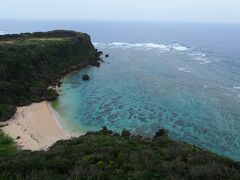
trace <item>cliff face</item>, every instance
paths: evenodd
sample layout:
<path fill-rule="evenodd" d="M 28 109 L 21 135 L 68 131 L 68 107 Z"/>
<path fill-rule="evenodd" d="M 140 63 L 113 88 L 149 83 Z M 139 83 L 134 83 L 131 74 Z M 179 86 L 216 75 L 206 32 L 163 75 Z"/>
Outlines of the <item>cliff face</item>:
<path fill-rule="evenodd" d="M 68 72 L 73 69 L 79 68 L 83 66 L 97 61 L 98 57 L 98 53 L 91 42 L 90 36 L 86 34 L 72 31 L 67 31 L 57 30 L 57 31 L 29 33 L 6 35 L 0 36 L 0 121 L 3 121 L 10 117 L 15 111 L 15 106 L 29 105 L 32 102 L 38 102 L 44 100 L 50 100 L 57 97 L 57 93 L 53 90 L 47 90 L 49 85 L 57 81 L 57 79 Z"/>

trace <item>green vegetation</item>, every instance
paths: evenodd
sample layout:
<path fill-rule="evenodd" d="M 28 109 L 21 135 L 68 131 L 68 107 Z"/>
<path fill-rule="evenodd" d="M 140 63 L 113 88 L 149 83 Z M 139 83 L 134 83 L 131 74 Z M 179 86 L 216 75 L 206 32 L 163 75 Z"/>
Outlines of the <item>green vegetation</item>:
<path fill-rule="evenodd" d="M 221 157 L 184 143 L 171 140 L 165 133 L 163 135 L 159 134 L 153 139 L 143 139 L 139 136 L 123 137 L 113 133 L 105 128 L 99 132 L 91 133 L 73 140 L 63 141 L 59 141 L 46 152 L 36 152 L 24 151 L 2 161 L 0 165 L 0 179 L 77 179 L 81 180 L 88 179 L 175 179 L 240 179 L 239 165 L 231 160 Z"/>
<path fill-rule="evenodd" d="M 15 144 L 13 140 L 2 132 L 1 130 L 0 132 L 0 161 L 3 158 L 7 158 L 12 156 L 13 155 L 17 152 L 17 149 Z"/>
<path fill-rule="evenodd" d="M 0 104 L 0 121 L 4 121 L 3 120 L 11 118 L 11 117 L 16 111 L 16 107 L 12 105 Z"/>
<path fill-rule="evenodd" d="M 33 102 L 38 102 L 44 100 L 53 100 L 58 96 L 55 90 L 48 90 L 48 86 L 53 83 L 57 82 L 58 78 L 70 71 L 71 67 L 81 64 L 88 64 L 92 61 L 96 61 L 98 57 L 97 52 L 91 42 L 90 38 L 87 34 L 70 31 L 62 31 L 54 31 L 43 33 L 26 33 L 0 36 L 0 121 L 4 121 L 12 116 L 16 110 L 16 106 L 20 106 L 27 105 Z"/>

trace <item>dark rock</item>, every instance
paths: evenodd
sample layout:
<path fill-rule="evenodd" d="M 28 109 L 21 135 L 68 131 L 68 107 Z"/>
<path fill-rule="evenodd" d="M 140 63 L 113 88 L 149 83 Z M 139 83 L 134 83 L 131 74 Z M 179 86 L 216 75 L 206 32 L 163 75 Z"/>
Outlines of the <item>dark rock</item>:
<path fill-rule="evenodd" d="M 100 129 L 100 132 L 106 135 L 110 135 L 114 133 L 112 132 L 114 131 L 108 130 L 106 126 L 104 126 L 103 126 L 101 131 Z"/>
<path fill-rule="evenodd" d="M 126 138 L 130 137 L 131 134 L 130 133 L 128 130 L 124 129 L 121 134 L 122 137 L 126 137 Z"/>
<path fill-rule="evenodd" d="M 89 64 L 92 66 L 100 67 L 100 62 L 96 61 L 94 61 Z"/>
<path fill-rule="evenodd" d="M 137 135 L 136 138 L 138 141 L 141 141 L 143 137 L 141 135 Z"/>
<path fill-rule="evenodd" d="M 121 135 L 117 133 L 113 133 L 112 136 L 115 137 L 119 137 Z"/>
<path fill-rule="evenodd" d="M 103 55 L 103 52 L 102 51 L 98 51 L 97 53 L 99 56 Z"/>
<path fill-rule="evenodd" d="M 87 75 L 83 75 L 82 78 L 84 80 L 89 80 L 91 78 Z"/>
<path fill-rule="evenodd" d="M 154 137 L 155 138 L 162 136 L 167 135 L 167 132 L 163 129 L 159 129 L 158 132 L 157 131 Z"/>
<path fill-rule="evenodd" d="M 105 57 L 108 58 L 109 56 L 109 54 L 106 54 Z"/>

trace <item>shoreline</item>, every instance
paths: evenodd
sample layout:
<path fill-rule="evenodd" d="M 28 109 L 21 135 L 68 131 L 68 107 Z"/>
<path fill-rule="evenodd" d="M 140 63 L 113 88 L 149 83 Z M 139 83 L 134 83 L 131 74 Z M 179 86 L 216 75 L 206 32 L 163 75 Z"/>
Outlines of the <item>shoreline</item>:
<path fill-rule="evenodd" d="M 18 148 L 25 150 L 37 151 L 46 150 L 58 141 L 61 140 L 67 140 L 81 136 L 85 135 L 87 131 L 72 132 L 64 128 L 62 121 L 63 121 L 62 117 L 56 112 L 52 106 L 49 101 L 45 100 L 46 101 L 36 102 L 29 105 L 16 108 L 16 111 L 12 117 L 6 121 L 0 123 L 0 130 L 14 140 Z M 85 62 L 73 66 L 60 72 L 58 76 L 50 83 L 48 89 L 54 89 L 58 94 L 58 89 L 62 82 L 60 81 L 68 74 L 72 73 L 81 69 L 89 65 L 96 66 L 93 62 Z M 99 61 L 99 54 L 98 54 L 97 62 Z M 40 124 L 43 122 L 45 124 Z"/>
<path fill-rule="evenodd" d="M 49 102 L 44 101 L 39 103 L 34 103 L 28 106 L 20 107 L 17 108 L 17 112 L 15 114 L 12 118 L 5 122 L 0 124 L 5 126 L 1 128 L 4 133 L 9 136 L 15 141 L 19 148 L 26 150 L 38 151 L 41 150 L 46 150 L 52 145 L 59 140 L 65 140 L 70 139 L 74 137 L 71 133 L 66 131 L 61 125 L 55 111 L 51 106 Z"/>
<path fill-rule="evenodd" d="M 72 129 L 71 127 L 72 123 L 68 123 L 72 121 L 68 120 L 67 120 L 60 115 L 54 108 L 51 104 L 52 103 L 48 102 L 48 107 L 54 118 L 56 123 L 60 129 L 61 129 L 67 133 L 71 135 L 71 137 L 76 138 L 74 137 L 79 137 L 85 135 L 87 132 L 83 130 L 77 129 L 77 132 L 76 129 Z"/>

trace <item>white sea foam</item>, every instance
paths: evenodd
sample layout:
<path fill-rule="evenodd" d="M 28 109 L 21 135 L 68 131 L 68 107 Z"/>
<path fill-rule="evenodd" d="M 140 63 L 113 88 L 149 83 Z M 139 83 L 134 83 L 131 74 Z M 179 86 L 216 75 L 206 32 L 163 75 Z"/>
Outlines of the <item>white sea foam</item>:
<path fill-rule="evenodd" d="M 199 52 L 192 52 L 190 51 L 191 49 L 187 47 L 180 44 L 174 43 L 176 44 L 165 44 L 147 43 L 136 43 L 118 42 L 105 43 L 101 42 L 94 42 L 93 44 L 96 46 L 108 47 L 113 48 L 119 48 L 126 49 L 130 48 L 144 50 L 150 50 L 152 49 L 161 51 L 159 52 L 177 51 L 182 52 L 187 51 L 188 54 L 195 57 L 193 59 L 200 62 L 198 63 L 202 65 L 211 63 L 212 61 L 208 59 L 208 58 L 205 53 Z M 181 71 L 188 72 L 192 72 L 188 70 L 183 70 Z"/>
<path fill-rule="evenodd" d="M 206 55 L 206 54 L 199 52 L 193 52 L 189 53 L 189 55 L 194 56 L 194 60 L 199 61 L 199 64 L 203 65 L 201 64 L 207 64 L 212 62 L 213 61 L 209 60 L 207 56 Z"/>
<path fill-rule="evenodd" d="M 193 53 L 189 53 L 189 55 L 199 57 L 206 57 L 206 54 L 198 52 L 191 52 Z"/>
<path fill-rule="evenodd" d="M 186 47 L 179 44 L 173 44 L 172 47 L 174 50 L 181 51 L 185 51 L 189 49 L 189 48 Z"/>
<path fill-rule="evenodd" d="M 200 57 L 195 57 L 194 59 L 201 62 L 199 63 L 202 64 L 207 64 L 212 62 L 206 58 Z"/>
<path fill-rule="evenodd" d="M 189 70 L 184 69 L 186 68 L 178 67 L 178 70 L 181 71 L 188 73 L 192 72 Z"/>
<path fill-rule="evenodd" d="M 104 44 L 104 43 L 97 42 L 93 42 L 93 45 L 96 46 L 100 46 Z"/>
<path fill-rule="evenodd" d="M 238 90 L 240 90 L 240 86 L 234 86 L 233 89 Z"/>
<path fill-rule="evenodd" d="M 205 61 L 200 63 L 202 65 L 203 64 L 207 64 L 212 62 L 208 60 Z"/>
<path fill-rule="evenodd" d="M 107 45 L 114 46 L 129 46 L 130 44 L 129 43 L 119 42 L 112 42 L 114 43 L 110 43 Z"/>
<path fill-rule="evenodd" d="M 112 42 L 114 43 L 105 44 L 107 45 L 115 47 L 124 48 L 137 48 L 152 49 L 158 49 L 166 51 L 169 51 L 170 50 L 167 46 L 163 44 L 147 43 L 133 43 L 117 42 Z"/>
<path fill-rule="evenodd" d="M 169 51 L 170 50 L 168 46 L 167 45 L 159 44 L 152 43 L 148 43 L 144 45 L 148 48 L 157 48 L 163 50 Z"/>
<path fill-rule="evenodd" d="M 172 50 L 179 51 L 185 51 L 190 49 L 182 45 L 178 44 L 173 44 L 167 45 L 163 44 L 149 43 L 136 43 L 118 42 L 106 43 L 94 42 L 93 44 L 97 46 L 106 46 L 122 48 L 135 48 L 152 49 L 158 49 L 162 51 L 168 51 Z"/>
<path fill-rule="evenodd" d="M 200 57 L 195 57 L 194 59 L 198 61 L 206 61 L 208 59 Z"/>
<path fill-rule="evenodd" d="M 184 68 L 180 68 L 179 66 L 178 70 L 182 71 L 186 70 Z"/>

